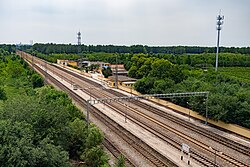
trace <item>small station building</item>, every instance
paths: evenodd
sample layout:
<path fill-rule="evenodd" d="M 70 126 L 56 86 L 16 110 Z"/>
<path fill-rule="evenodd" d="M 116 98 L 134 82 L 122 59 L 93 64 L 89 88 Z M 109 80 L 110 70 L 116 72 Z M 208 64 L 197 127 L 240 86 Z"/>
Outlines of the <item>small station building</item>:
<path fill-rule="evenodd" d="M 69 65 L 77 67 L 78 66 L 78 62 L 70 60 L 61 60 L 57 59 L 57 64 L 64 65 L 66 66 Z"/>
<path fill-rule="evenodd" d="M 81 61 L 78 63 L 82 65 L 82 67 L 88 67 L 92 65 L 98 65 L 100 69 L 101 68 L 105 68 L 110 67 L 110 63 L 108 63 L 97 61 L 88 61 L 84 60 L 86 61 Z"/>

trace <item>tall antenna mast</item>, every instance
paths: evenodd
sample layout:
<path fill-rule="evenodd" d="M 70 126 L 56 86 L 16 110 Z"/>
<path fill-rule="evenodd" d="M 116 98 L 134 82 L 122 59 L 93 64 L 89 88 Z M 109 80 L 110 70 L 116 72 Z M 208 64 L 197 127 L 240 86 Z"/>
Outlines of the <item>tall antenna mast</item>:
<path fill-rule="evenodd" d="M 222 26 L 224 18 L 225 17 L 221 15 L 221 9 L 220 12 L 218 16 L 217 17 L 217 29 L 218 33 L 217 40 L 217 45 L 216 60 L 216 66 L 215 70 L 217 73 L 218 69 L 218 61 L 219 47 L 220 32 L 221 28 L 222 29 L 221 25 Z"/>
<path fill-rule="evenodd" d="M 81 45 L 81 34 L 80 30 L 77 34 L 77 44 L 80 45 Z"/>
<path fill-rule="evenodd" d="M 78 49 L 78 53 L 82 52 L 81 51 L 81 33 L 79 29 L 79 32 L 77 34 L 77 39 Z"/>

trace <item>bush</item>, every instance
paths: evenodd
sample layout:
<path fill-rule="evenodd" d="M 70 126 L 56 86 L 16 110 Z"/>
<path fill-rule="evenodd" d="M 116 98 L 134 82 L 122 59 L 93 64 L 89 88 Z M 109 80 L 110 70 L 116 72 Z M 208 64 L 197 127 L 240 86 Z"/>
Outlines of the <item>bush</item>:
<path fill-rule="evenodd" d="M 0 100 L 7 100 L 7 98 L 6 93 L 4 89 L 0 87 Z"/>
<path fill-rule="evenodd" d="M 103 67 L 102 72 L 105 78 L 109 78 L 107 77 L 112 76 L 112 71 L 110 67 L 106 67 L 108 68 L 104 68 Z"/>
<path fill-rule="evenodd" d="M 39 74 L 36 73 L 32 74 L 31 79 L 31 81 L 34 89 L 35 88 L 41 87 L 45 84 L 44 83 L 43 79 Z"/>

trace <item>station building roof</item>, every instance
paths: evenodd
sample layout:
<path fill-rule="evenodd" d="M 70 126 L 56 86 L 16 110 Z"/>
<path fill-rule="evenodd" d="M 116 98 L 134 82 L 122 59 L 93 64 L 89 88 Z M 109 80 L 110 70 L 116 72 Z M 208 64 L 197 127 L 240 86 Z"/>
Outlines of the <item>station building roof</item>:
<path fill-rule="evenodd" d="M 118 75 L 118 76 L 118 81 L 121 82 L 134 82 L 138 79 L 127 77 L 128 76 Z M 111 81 L 115 81 L 116 76 L 110 76 L 107 78 Z"/>

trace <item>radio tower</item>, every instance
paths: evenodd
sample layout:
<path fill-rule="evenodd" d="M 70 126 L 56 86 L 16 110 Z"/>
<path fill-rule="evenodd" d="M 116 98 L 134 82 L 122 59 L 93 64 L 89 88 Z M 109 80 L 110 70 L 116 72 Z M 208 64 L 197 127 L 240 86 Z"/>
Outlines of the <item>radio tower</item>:
<path fill-rule="evenodd" d="M 221 25 L 222 26 L 224 18 L 225 17 L 221 15 L 221 9 L 220 12 L 218 16 L 217 17 L 217 29 L 218 33 L 217 40 L 217 45 L 216 60 L 216 66 L 215 70 L 217 73 L 218 67 L 218 60 L 219 46 L 220 32 L 221 28 L 222 29 Z"/>
<path fill-rule="evenodd" d="M 81 34 L 80 30 L 77 34 L 77 39 L 78 49 L 78 53 L 82 52 L 81 51 Z"/>
<path fill-rule="evenodd" d="M 77 44 L 80 45 L 81 45 L 81 35 L 80 30 L 77 34 L 77 40 L 78 40 Z"/>

